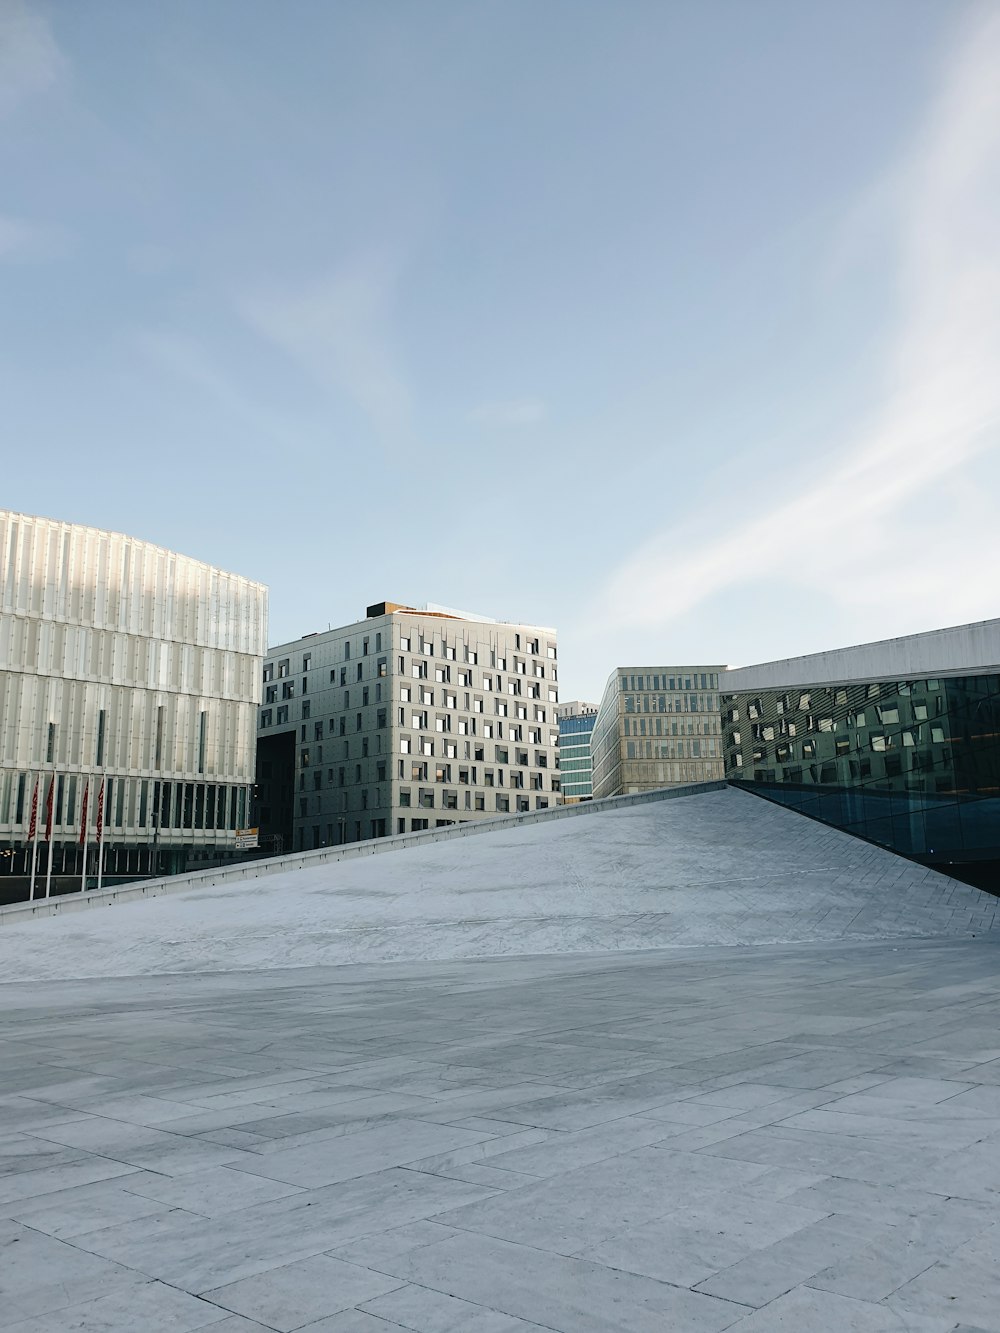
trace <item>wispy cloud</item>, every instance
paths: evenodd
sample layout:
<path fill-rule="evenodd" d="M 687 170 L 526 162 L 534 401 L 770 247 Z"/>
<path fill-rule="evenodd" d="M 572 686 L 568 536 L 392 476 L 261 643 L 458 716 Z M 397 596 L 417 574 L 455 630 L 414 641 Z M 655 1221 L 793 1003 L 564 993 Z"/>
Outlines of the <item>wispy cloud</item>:
<path fill-rule="evenodd" d="M 364 413 L 385 441 L 397 440 L 409 433 L 411 406 L 409 391 L 397 362 L 392 335 L 392 310 L 398 276 L 397 265 L 384 255 L 372 253 L 359 256 L 333 272 L 305 286 L 260 288 L 238 302 L 241 313 L 257 333 L 276 344 L 322 386 L 346 395 Z"/>
<path fill-rule="evenodd" d="M 910 154 L 892 169 L 900 322 L 886 357 L 882 406 L 853 436 L 829 451 L 820 481 L 808 483 L 747 521 L 728 523 L 724 536 L 701 537 L 700 532 L 719 530 L 718 516 L 708 511 L 684 529 L 660 534 L 614 571 L 602 590 L 598 614 L 621 626 L 666 625 L 728 588 L 773 576 L 823 589 L 825 595 L 854 604 L 876 576 L 882 602 L 928 606 L 929 582 L 953 590 L 947 605 L 926 610 L 926 621 L 984 613 L 995 595 L 995 568 L 1000 555 L 1000 527 L 968 483 L 970 463 L 1000 448 L 1000 83 L 1000 10 L 979 10 L 948 63 L 940 94 Z M 939 497 L 932 522 L 909 523 L 908 512 L 932 491 Z M 987 523 L 981 528 L 947 512 L 957 504 Z"/>
<path fill-rule="evenodd" d="M 128 334 L 129 343 L 142 359 L 157 371 L 194 387 L 210 400 L 226 415 L 244 423 L 256 434 L 265 434 L 284 445 L 296 439 L 298 433 L 294 424 L 282 420 L 266 409 L 261 400 L 246 392 L 218 366 L 206 347 L 199 341 L 187 335 L 162 329 L 140 328 Z"/>
<path fill-rule="evenodd" d="M 25 99 L 54 85 L 64 71 L 66 62 L 56 43 L 50 27 L 44 16 L 24 0 L 3 0 L 0 4 L 0 115 L 11 110 Z"/>
<path fill-rule="evenodd" d="M 26 220 L 0 215 L 0 262 L 33 262 L 63 257 L 70 249 L 70 237 L 64 229 L 49 224 L 30 222 Z"/>
<path fill-rule="evenodd" d="M 546 408 L 543 402 L 534 398 L 521 398 L 482 404 L 471 411 L 468 418 L 472 423 L 493 428 L 518 428 L 532 425 L 546 419 Z"/>

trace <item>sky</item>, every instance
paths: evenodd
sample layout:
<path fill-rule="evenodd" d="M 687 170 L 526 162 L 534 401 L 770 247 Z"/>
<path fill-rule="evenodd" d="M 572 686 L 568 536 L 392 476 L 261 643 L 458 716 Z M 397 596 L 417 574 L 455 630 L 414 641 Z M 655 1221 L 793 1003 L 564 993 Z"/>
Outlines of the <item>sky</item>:
<path fill-rule="evenodd" d="M 360 618 L 371 602 L 437 603 L 559 629 L 561 696 L 596 700 L 615 665 L 755 662 L 996 616 L 1000 540 L 1000 1 L 602 0 L 170 0 L 0 0 L 0 506 L 127 532 L 267 583 L 272 644 Z"/>

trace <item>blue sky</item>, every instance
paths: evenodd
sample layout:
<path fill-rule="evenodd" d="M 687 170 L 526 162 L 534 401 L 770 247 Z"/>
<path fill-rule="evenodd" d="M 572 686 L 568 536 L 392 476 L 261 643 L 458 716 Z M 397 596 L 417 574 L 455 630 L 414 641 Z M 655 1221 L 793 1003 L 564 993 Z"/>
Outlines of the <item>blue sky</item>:
<path fill-rule="evenodd" d="M 0 438 L 3 506 L 123 530 L 269 583 L 272 642 L 356 618 L 372 600 L 432 601 L 559 627 L 563 697 L 596 697 L 616 663 L 755 661 L 995 615 L 1000 548 L 1000 7 L 993 3 L 626 0 L 221 1 L 136 4 L 105 0 L 0 0 Z"/>

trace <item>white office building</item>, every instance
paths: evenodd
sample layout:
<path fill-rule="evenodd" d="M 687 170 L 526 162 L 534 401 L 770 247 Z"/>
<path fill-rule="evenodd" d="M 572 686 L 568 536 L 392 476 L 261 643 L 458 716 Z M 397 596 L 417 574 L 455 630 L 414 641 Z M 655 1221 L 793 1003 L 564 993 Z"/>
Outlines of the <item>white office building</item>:
<path fill-rule="evenodd" d="M 365 620 L 270 648 L 264 663 L 258 733 L 259 820 L 263 844 L 275 850 L 308 849 L 552 806 L 559 802 L 557 637 L 554 629 L 504 622 L 432 605 L 418 609 L 391 603 L 369 606 Z"/>

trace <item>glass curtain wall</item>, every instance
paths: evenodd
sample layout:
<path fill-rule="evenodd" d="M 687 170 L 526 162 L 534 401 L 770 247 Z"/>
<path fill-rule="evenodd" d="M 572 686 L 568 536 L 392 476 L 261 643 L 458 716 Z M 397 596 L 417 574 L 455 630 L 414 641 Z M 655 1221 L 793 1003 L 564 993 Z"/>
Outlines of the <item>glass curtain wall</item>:
<path fill-rule="evenodd" d="M 1000 887 L 1000 675 L 979 675 L 795 687 L 722 696 L 727 778 L 815 818 L 993 891 Z"/>

